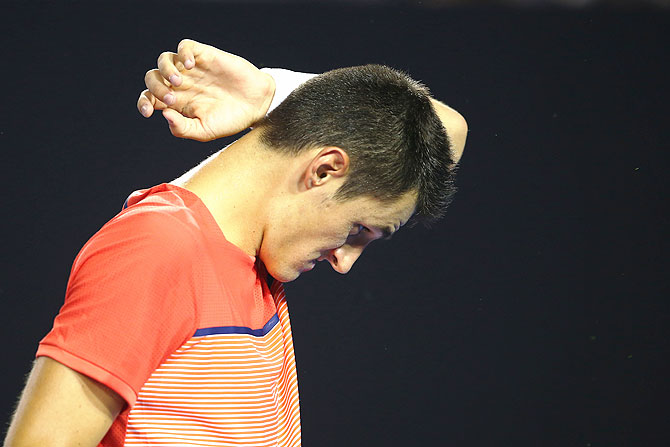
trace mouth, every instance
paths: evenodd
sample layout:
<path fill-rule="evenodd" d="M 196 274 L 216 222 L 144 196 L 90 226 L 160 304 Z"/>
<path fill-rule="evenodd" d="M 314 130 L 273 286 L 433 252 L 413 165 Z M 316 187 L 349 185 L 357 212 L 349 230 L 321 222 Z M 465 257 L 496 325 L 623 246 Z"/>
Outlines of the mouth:
<path fill-rule="evenodd" d="M 316 260 L 312 260 L 308 262 L 305 267 L 301 269 L 301 272 L 306 272 L 311 270 L 315 267 L 316 263 Z"/>

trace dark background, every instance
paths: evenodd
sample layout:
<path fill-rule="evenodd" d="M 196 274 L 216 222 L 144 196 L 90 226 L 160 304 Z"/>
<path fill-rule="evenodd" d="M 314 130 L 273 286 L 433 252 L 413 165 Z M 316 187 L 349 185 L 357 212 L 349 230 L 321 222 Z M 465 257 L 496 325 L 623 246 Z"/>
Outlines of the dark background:
<path fill-rule="evenodd" d="M 402 69 L 426 83 L 437 97 L 465 114 L 471 128 L 459 175 L 460 190 L 445 219 L 429 230 L 414 227 L 368 249 L 350 274 L 341 277 L 324 264 L 288 286 L 300 384 L 304 445 L 311 446 L 392 445 L 514 446 L 668 446 L 669 319 L 666 242 L 668 119 L 668 9 L 646 3 L 594 4 L 587 8 L 490 6 L 480 2 L 447 8 L 432 2 L 306 4 L 118 2 L 3 2 L 0 139 L 2 154 L 2 275 L 0 285 L 4 350 L 0 419 L 8 420 L 37 347 L 60 307 L 71 263 L 84 242 L 117 211 L 130 191 L 171 180 L 228 142 L 203 143 L 174 139 L 160 115 L 145 121 L 134 108 L 145 74 L 162 50 L 175 50 L 180 38 L 190 37 L 244 56 L 258 66 L 276 66 L 312 72 L 375 61 Z"/>

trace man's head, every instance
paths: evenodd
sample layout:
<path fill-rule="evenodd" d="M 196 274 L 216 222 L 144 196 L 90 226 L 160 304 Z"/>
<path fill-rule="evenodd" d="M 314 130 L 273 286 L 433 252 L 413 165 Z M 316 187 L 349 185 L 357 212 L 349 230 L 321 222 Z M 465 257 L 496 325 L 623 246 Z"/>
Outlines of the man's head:
<path fill-rule="evenodd" d="M 318 261 L 328 261 L 335 271 L 343 274 L 348 272 L 368 245 L 376 239 L 387 239 L 408 221 L 415 211 L 416 197 L 415 192 L 408 192 L 394 202 L 384 204 L 373 198 L 361 196 L 342 201 L 334 199 L 336 192 L 343 182 L 338 165 L 324 167 L 323 157 L 316 153 L 300 180 L 299 192 L 278 198 L 269 208 L 271 212 L 269 223 L 264 229 L 263 239 L 258 254 L 272 276 L 283 282 L 292 281 L 302 273 L 312 269 Z M 323 170 L 310 169 L 319 164 Z M 325 152 L 333 150 L 326 147 Z"/>
<path fill-rule="evenodd" d="M 298 88 L 257 127 L 261 132 L 261 141 L 271 149 L 294 155 L 313 148 L 334 147 L 341 148 L 349 158 L 347 177 L 334 198 L 342 202 L 357 197 L 369 197 L 388 204 L 395 202 L 410 192 L 416 193 L 416 217 L 428 223 L 440 217 L 454 194 L 454 162 L 450 150 L 450 143 L 444 128 L 433 108 L 426 88 L 403 73 L 380 65 L 367 65 L 334 70 L 315 77 Z"/>

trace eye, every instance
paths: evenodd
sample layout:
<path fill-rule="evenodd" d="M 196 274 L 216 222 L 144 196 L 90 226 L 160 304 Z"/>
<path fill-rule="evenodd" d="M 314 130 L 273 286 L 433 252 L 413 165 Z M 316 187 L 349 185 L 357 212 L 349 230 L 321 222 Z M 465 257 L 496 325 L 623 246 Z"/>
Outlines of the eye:
<path fill-rule="evenodd" d="M 364 226 L 360 224 L 355 224 L 352 228 L 349 233 L 349 236 L 356 236 L 361 234 L 361 233 L 369 231 L 369 229 Z"/>

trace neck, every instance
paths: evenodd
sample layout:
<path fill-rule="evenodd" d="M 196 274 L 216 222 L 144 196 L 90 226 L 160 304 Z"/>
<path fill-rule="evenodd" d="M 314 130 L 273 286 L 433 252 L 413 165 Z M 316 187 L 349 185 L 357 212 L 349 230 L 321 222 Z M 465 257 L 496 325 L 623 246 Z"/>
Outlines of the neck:
<path fill-rule="evenodd" d="M 268 205 L 281 189 L 282 157 L 263 147 L 257 140 L 257 132 L 251 131 L 230 145 L 214 154 L 198 165 L 171 183 L 184 188 L 194 193 L 200 198 L 211 213 L 228 241 L 234 244 L 251 256 L 256 256 L 262 242 L 264 229 L 268 218 Z"/>

